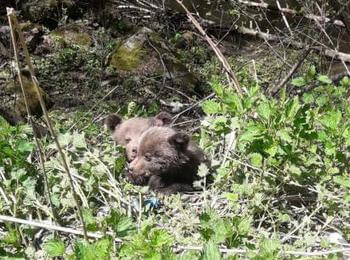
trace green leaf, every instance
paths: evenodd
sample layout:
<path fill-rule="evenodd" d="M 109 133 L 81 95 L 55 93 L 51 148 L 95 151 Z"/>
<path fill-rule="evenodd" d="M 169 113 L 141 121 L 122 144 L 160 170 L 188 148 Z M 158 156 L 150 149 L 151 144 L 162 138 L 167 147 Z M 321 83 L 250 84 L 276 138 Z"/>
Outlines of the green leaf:
<path fill-rule="evenodd" d="M 75 245 L 74 252 L 77 259 L 86 260 L 98 260 L 96 259 L 106 260 L 110 259 L 111 243 L 110 239 L 106 238 L 104 238 L 97 241 L 94 243 L 90 244 L 85 241 L 77 242 Z"/>
<path fill-rule="evenodd" d="M 347 76 L 345 76 L 340 82 L 341 86 L 345 87 L 349 87 L 350 85 L 350 78 Z"/>
<path fill-rule="evenodd" d="M 280 130 L 278 131 L 277 131 L 276 135 L 282 140 L 288 143 L 292 143 L 293 141 L 293 140 L 290 136 L 288 132 L 285 130 Z"/>
<path fill-rule="evenodd" d="M 294 78 L 291 83 L 292 85 L 297 87 L 301 87 L 305 85 L 306 85 L 306 81 L 305 81 L 304 77 L 296 77 L 298 78 Z"/>
<path fill-rule="evenodd" d="M 19 243 L 20 241 L 20 235 L 17 231 L 16 229 L 10 229 L 4 237 L 2 237 L 1 242 L 8 243 L 6 244 L 11 244 L 15 245 Z"/>
<path fill-rule="evenodd" d="M 31 152 L 33 149 L 34 145 L 30 142 L 23 140 L 19 141 L 19 142 L 17 146 L 17 149 L 21 152 Z"/>
<path fill-rule="evenodd" d="M 58 135 L 58 140 L 61 146 L 64 147 L 70 144 L 72 140 L 72 136 L 68 131 L 67 133 L 61 134 Z M 52 144 L 52 148 L 56 148 L 56 145 L 54 144 Z"/>
<path fill-rule="evenodd" d="M 212 88 L 215 93 L 219 98 L 223 98 L 224 96 L 225 90 L 223 85 L 217 80 L 213 80 L 210 84 Z"/>
<path fill-rule="evenodd" d="M 291 165 L 289 168 L 290 173 L 294 174 L 295 175 L 299 175 L 297 176 L 301 175 L 302 172 L 301 172 L 300 168 L 295 165 Z"/>
<path fill-rule="evenodd" d="M 267 101 L 265 102 L 260 103 L 258 107 L 257 106 L 257 111 L 258 115 L 267 120 L 269 120 L 272 114 L 272 111 L 268 102 Z"/>
<path fill-rule="evenodd" d="M 318 80 L 320 82 L 326 84 L 331 84 L 332 82 L 332 81 L 328 76 L 324 75 L 319 75 Z"/>
<path fill-rule="evenodd" d="M 338 176 L 334 177 L 334 182 L 345 188 L 346 188 L 350 189 L 350 178 L 342 176 Z"/>
<path fill-rule="evenodd" d="M 79 149 L 83 149 L 87 147 L 87 145 L 85 141 L 85 134 L 83 133 L 79 134 L 78 132 L 74 132 L 72 136 L 72 142 L 74 147 Z"/>
<path fill-rule="evenodd" d="M 260 168 L 262 166 L 262 162 L 263 158 L 261 154 L 257 153 L 254 153 L 250 154 L 250 162 L 252 166 Z"/>
<path fill-rule="evenodd" d="M 321 124 L 326 127 L 332 129 L 336 129 L 342 118 L 342 115 L 340 111 L 338 110 L 334 110 L 326 113 L 320 120 Z"/>
<path fill-rule="evenodd" d="M 221 105 L 218 103 L 212 100 L 208 100 L 204 102 L 203 102 L 201 106 L 204 112 L 205 113 L 209 115 L 214 114 L 216 114 L 222 112 Z"/>
<path fill-rule="evenodd" d="M 89 231 L 96 231 L 97 229 L 97 224 L 94 218 L 90 209 L 84 208 L 82 210 L 83 216 L 86 226 Z"/>
<path fill-rule="evenodd" d="M 54 239 L 46 242 L 45 241 L 44 248 L 45 252 L 51 257 L 59 257 L 64 255 L 65 251 L 65 246 L 62 240 Z"/>
<path fill-rule="evenodd" d="M 235 112 L 242 113 L 243 111 L 243 105 L 240 97 L 235 93 L 231 93 L 229 92 L 228 94 L 227 92 L 223 98 L 223 101 L 226 105 L 227 103 L 228 108 L 231 112 Z"/>
<path fill-rule="evenodd" d="M 136 228 L 132 220 L 128 217 L 114 210 L 113 210 L 109 218 L 107 218 L 107 224 L 111 227 L 118 237 L 124 237 L 135 231 Z"/>
<path fill-rule="evenodd" d="M 281 248 L 281 243 L 279 240 L 275 239 L 266 238 L 261 241 L 260 246 L 259 255 L 259 259 L 279 259 L 278 254 Z"/>
<path fill-rule="evenodd" d="M 301 106 L 299 102 L 299 101 L 298 97 L 294 97 L 293 99 L 289 101 L 286 105 L 285 111 L 285 115 L 287 119 L 293 120 L 298 112 Z"/>
<path fill-rule="evenodd" d="M 251 124 L 246 127 L 244 132 L 242 133 L 240 137 L 240 141 L 246 141 L 250 142 L 253 141 L 258 138 L 265 133 L 266 130 L 264 126 L 260 124 Z"/>
<path fill-rule="evenodd" d="M 313 65 L 311 65 L 308 70 L 307 72 L 307 76 L 306 74 L 308 80 L 311 81 L 316 75 L 316 67 Z"/>
<path fill-rule="evenodd" d="M 304 93 L 303 96 L 303 100 L 305 104 L 309 104 L 314 102 L 315 100 L 314 95 L 311 93 Z"/>
<path fill-rule="evenodd" d="M 202 254 L 200 259 L 203 260 L 217 260 L 221 259 L 221 255 L 219 251 L 218 247 L 214 242 L 210 241 L 209 240 L 204 246 Z"/>
<path fill-rule="evenodd" d="M 235 202 L 238 201 L 239 197 L 239 195 L 235 193 L 225 193 L 223 196 L 228 200 L 231 202 Z"/>

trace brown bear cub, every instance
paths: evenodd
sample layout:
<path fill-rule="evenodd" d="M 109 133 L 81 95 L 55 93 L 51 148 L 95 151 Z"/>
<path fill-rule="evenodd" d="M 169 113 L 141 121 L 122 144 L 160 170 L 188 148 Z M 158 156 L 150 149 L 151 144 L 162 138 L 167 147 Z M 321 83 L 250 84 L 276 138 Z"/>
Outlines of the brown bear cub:
<path fill-rule="evenodd" d="M 138 143 L 140 137 L 144 131 L 153 126 L 161 126 L 170 124 L 172 119 L 170 114 L 165 112 L 161 112 L 154 117 L 144 118 L 135 117 L 124 121 L 119 115 L 114 114 L 110 115 L 105 119 L 104 123 L 106 127 L 112 131 L 112 137 L 115 142 L 120 145 L 125 147 L 128 160 L 131 161 L 136 157 Z"/>
<path fill-rule="evenodd" d="M 183 133 L 180 133 L 169 127 L 151 127 L 143 133 L 139 140 L 136 158 L 130 163 L 128 177 L 133 184 L 142 185 L 149 185 L 150 189 L 163 193 L 168 194 L 193 190 L 193 182 L 197 177 L 197 173 L 199 164 L 204 161 L 204 155 L 201 149 L 191 141 L 189 136 Z"/>

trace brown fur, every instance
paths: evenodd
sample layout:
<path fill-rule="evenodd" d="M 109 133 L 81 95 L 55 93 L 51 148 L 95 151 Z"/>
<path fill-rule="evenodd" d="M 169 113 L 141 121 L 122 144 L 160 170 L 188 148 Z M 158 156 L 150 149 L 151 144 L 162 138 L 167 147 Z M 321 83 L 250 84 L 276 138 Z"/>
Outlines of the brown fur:
<path fill-rule="evenodd" d="M 170 124 L 171 120 L 171 116 L 165 112 L 161 112 L 154 117 L 146 118 L 134 118 L 123 121 L 121 117 L 117 115 L 113 114 L 108 116 L 105 120 L 105 126 L 112 131 L 112 137 L 115 142 L 120 145 L 125 147 L 128 160 L 131 161 L 136 157 L 138 143 L 140 137 L 144 131 L 153 126 L 161 126 L 165 125 Z"/>
<path fill-rule="evenodd" d="M 199 164 L 204 160 L 204 155 L 201 149 L 192 142 L 188 135 L 177 132 L 173 129 L 168 127 L 152 127 L 143 133 L 140 139 L 136 158 L 131 162 L 128 177 L 131 182 L 138 185 L 144 185 L 148 184 L 151 189 L 167 194 L 193 190 L 193 182 L 196 178 Z"/>

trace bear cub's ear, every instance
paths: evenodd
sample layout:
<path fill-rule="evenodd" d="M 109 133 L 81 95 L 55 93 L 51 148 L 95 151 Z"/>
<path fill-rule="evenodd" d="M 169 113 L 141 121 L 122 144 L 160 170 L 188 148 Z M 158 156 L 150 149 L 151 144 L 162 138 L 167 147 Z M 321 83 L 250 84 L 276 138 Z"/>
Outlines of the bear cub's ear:
<path fill-rule="evenodd" d="M 161 126 L 168 125 L 172 122 L 172 118 L 170 114 L 166 112 L 161 112 L 154 117 L 155 119 L 155 126 Z"/>
<path fill-rule="evenodd" d="M 114 114 L 111 114 L 107 116 L 104 120 L 104 124 L 105 128 L 109 129 L 110 131 L 114 131 L 115 127 L 121 123 L 122 122 L 122 118 L 118 115 Z"/>
<path fill-rule="evenodd" d="M 190 139 L 188 135 L 183 133 L 175 133 L 175 134 L 169 137 L 168 140 L 170 144 L 174 145 L 177 149 L 182 150 L 188 149 L 187 148 L 188 144 Z"/>

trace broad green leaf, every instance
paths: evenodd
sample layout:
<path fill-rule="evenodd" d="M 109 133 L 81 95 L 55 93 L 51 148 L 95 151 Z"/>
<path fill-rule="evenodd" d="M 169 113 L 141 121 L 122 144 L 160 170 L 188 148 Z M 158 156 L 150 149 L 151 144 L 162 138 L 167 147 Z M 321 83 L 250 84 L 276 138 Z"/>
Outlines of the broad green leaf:
<path fill-rule="evenodd" d="M 30 142 L 23 140 L 22 140 L 18 143 L 17 148 L 20 152 L 31 152 L 33 149 L 34 145 Z"/>
<path fill-rule="evenodd" d="M 257 153 L 253 153 L 251 154 L 250 155 L 250 162 L 252 166 L 260 168 L 262 165 L 263 158 L 261 154 Z"/>
<path fill-rule="evenodd" d="M 322 96 L 318 96 L 316 99 L 316 101 L 317 105 L 321 106 L 321 107 L 329 103 L 329 97 L 325 95 L 320 95 Z"/>
<path fill-rule="evenodd" d="M 72 135 L 71 134 L 67 132 L 68 133 L 63 134 L 59 134 L 58 136 L 58 140 L 61 146 L 64 147 L 71 143 L 72 139 Z M 56 145 L 51 143 L 50 148 L 53 147 L 51 148 L 56 148 Z"/>
<path fill-rule="evenodd" d="M 85 134 L 83 133 L 74 132 L 72 136 L 73 145 L 74 147 L 79 149 L 83 149 L 87 147 L 87 145 L 85 141 Z"/>
<path fill-rule="evenodd" d="M 340 82 L 341 86 L 345 87 L 349 87 L 350 85 L 350 78 L 347 76 L 345 76 Z"/>
<path fill-rule="evenodd" d="M 275 143 L 272 144 L 267 148 L 263 151 L 267 152 L 271 157 L 272 155 L 272 157 L 276 155 L 277 151 L 278 151 L 279 145 Z"/>
<path fill-rule="evenodd" d="M 293 100 L 289 101 L 286 106 L 285 111 L 285 115 L 287 119 L 293 120 L 298 112 L 301 106 L 299 102 L 299 101 L 298 97 L 294 97 Z"/>
<path fill-rule="evenodd" d="M 346 188 L 350 189 L 350 178 L 348 177 L 341 176 L 337 176 L 335 177 L 334 178 L 334 182 L 345 188 Z"/>
<path fill-rule="evenodd" d="M 259 259 L 279 259 L 278 254 L 281 248 L 281 244 L 280 240 L 268 238 L 266 238 L 261 241 L 260 246 L 259 255 Z"/>
<path fill-rule="evenodd" d="M 252 125 L 248 125 L 244 130 L 245 130 L 241 135 L 239 139 L 241 140 L 239 141 L 249 141 L 249 142 L 253 141 L 259 137 L 263 134 L 264 134 L 266 130 L 264 126 L 259 124 L 250 124 Z"/>
<path fill-rule="evenodd" d="M 213 80 L 210 84 L 212 88 L 215 93 L 219 98 L 223 98 L 224 96 L 225 90 L 223 85 L 217 80 Z"/>
<path fill-rule="evenodd" d="M 277 131 L 276 135 L 282 140 L 288 143 L 292 143 L 293 139 L 290 137 L 289 133 L 285 130 L 281 130 Z"/>
<path fill-rule="evenodd" d="M 231 202 L 235 202 L 238 201 L 239 197 L 239 195 L 235 193 L 225 193 L 223 196 L 228 200 Z"/>
<path fill-rule="evenodd" d="M 224 97 L 223 96 L 223 101 L 226 105 L 227 104 L 229 110 L 233 112 L 243 113 L 243 105 L 240 97 L 235 93 L 226 93 Z"/>
<path fill-rule="evenodd" d="M 214 242 L 210 241 L 209 240 L 204 246 L 202 254 L 200 259 L 203 260 L 219 260 L 221 259 L 221 255 L 219 251 L 218 247 Z"/>
<path fill-rule="evenodd" d="M 222 111 L 220 103 L 216 102 L 212 100 L 208 100 L 204 102 L 203 101 L 202 105 L 201 105 L 204 112 L 209 115 L 214 114 L 221 113 Z"/>
<path fill-rule="evenodd" d="M 93 216 L 90 209 L 84 208 L 82 210 L 83 216 L 86 226 L 89 231 L 96 231 L 97 229 L 97 225 L 96 221 Z"/>
<path fill-rule="evenodd" d="M 307 78 L 309 81 L 313 79 L 314 79 L 314 78 L 316 74 L 316 67 L 313 65 L 311 65 L 308 70 L 307 73 Z"/>
<path fill-rule="evenodd" d="M 301 172 L 300 168 L 295 165 L 291 165 L 289 168 L 289 171 L 293 174 L 297 175 L 301 175 L 302 172 Z"/>
<path fill-rule="evenodd" d="M 90 260 L 98 260 L 96 259 L 106 260 L 110 259 L 110 253 L 111 243 L 109 239 L 108 238 L 104 238 L 97 241 L 96 242 L 90 244 L 84 241 L 78 242 L 75 245 L 74 252 L 77 259 Z"/>
<path fill-rule="evenodd" d="M 267 101 L 265 102 L 260 103 L 258 107 L 257 108 L 257 113 L 263 118 L 267 120 L 269 120 L 272 114 L 272 111 L 268 102 Z"/>
<path fill-rule="evenodd" d="M 324 75 L 319 75 L 318 80 L 320 82 L 326 84 L 331 84 L 332 82 L 332 81 L 328 76 Z"/>
<path fill-rule="evenodd" d="M 113 210 L 111 213 L 110 217 L 107 220 L 108 225 L 111 227 L 118 237 L 123 237 L 128 235 L 132 232 L 135 231 L 136 228 L 132 220 L 128 217 Z"/>
<path fill-rule="evenodd" d="M 246 218 L 242 218 L 239 223 L 237 227 L 238 234 L 241 235 L 245 236 L 248 235 L 249 232 L 251 228 L 252 223 L 252 219 L 248 217 L 244 217 Z"/>
<path fill-rule="evenodd" d="M 332 129 L 336 129 L 341 120 L 342 116 L 341 112 L 338 110 L 334 110 L 326 113 L 320 120 L 321 124 L 326 127 Z"/>
<path fill-rule="evenodd" d="M 46 242 L 45 241 L 44 248 L 45 252 L 51 257 L 59 257 L 64 255 L 65 251 L 65 246 L 62 240 L 54 239 Z"/>
<path fill-rule="evenodd" d="M 303 96 L 303 100 L 305 104 L 309 104 L 314 102 L 315 100 L 314 95 L 311 93 L 304 93 Z"/>
<path fill-rule="evenodd" d="M 301 87 L 305 85 L 306 85 L 306 81 L 305 81 L 304 77 L 296 77 L 298 78 L 294 78 L 291 83 L 293 83 L 291 84 L 297 87 Z"/>
<path fill-rule="evenodd" d="M 1 242 L 7 243 L 8 244 L 12 244 L 14 245 L 20 242 L 20 235 L 16 229 L 11 229 L 1 238 Z"/>

